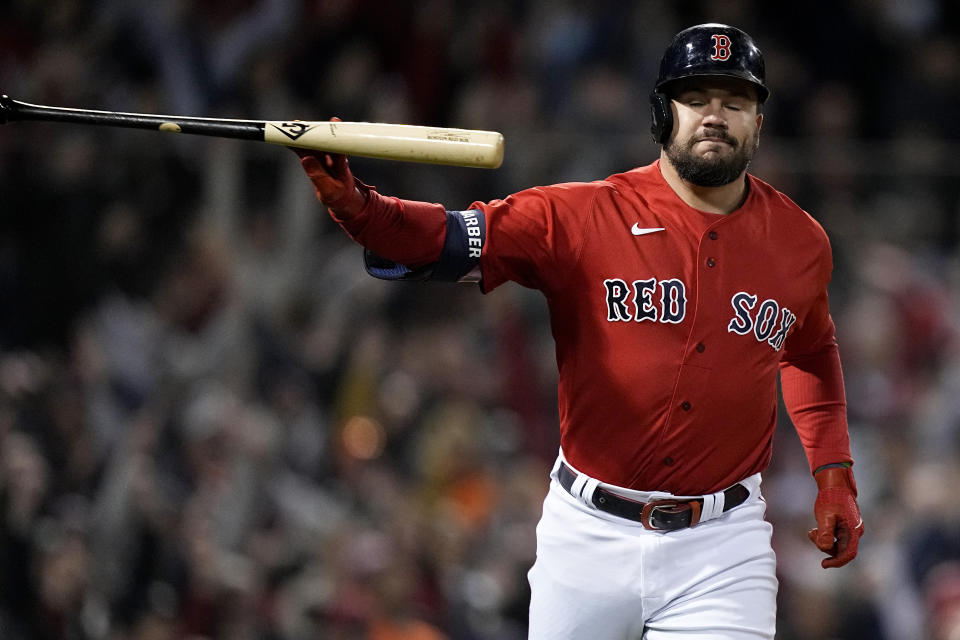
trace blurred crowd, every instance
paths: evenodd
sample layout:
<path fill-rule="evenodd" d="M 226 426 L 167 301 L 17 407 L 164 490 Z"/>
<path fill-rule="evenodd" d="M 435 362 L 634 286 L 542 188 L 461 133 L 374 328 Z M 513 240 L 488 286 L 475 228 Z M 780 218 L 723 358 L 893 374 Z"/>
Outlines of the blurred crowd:
<path fill-rule="evenodd" d="M 11 640 L 325 639 L 508 640 L 524 638 L 534 531 L 557 446 L 554 350 L 542 299 L 515 284 L 485 296 L 469 285 L 385 283 L 363 273 L 361 251 L 326 217 L 292 153 L 267 144 L 57 124 L 15 123 L 0 127 L 0 637 Z M 0 91 L 27 102 L 123 111 L 258 119 L 373 120 L 500 130 L 508 140 L 505 164 L 492 171 L 354 159 L 355 173 L 388 194 L 462 207 L 538 184 L 596 179 L 652 161 L 658 150 L 649 139 L 647 99 L 660 56 L 675 31 L 698 22 L 725 21 L 751 32 L 765 53 L 771 91 L 755 173 L 784 191 L 827 227 L 836 255 L 831 297 L 845 370 L 851 432 L 866 533 L 855 563 L 826 572 L 807 536 L 816 491 L 798 439 L 783 412 L 764 486 L 779 564 L 781 640 L 958 640 L 960 634 L 960 364 L 960 161 L 960 6 L 948 0 L 858 0 L 804 3 L 656 1 L 460 0 L 164 0 L 10 0 L 0 19 Z"/>

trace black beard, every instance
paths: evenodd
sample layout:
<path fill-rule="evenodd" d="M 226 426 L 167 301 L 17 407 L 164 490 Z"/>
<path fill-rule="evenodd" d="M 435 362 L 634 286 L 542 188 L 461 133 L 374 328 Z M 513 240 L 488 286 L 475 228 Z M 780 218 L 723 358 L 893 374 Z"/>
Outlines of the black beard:
<path fill-rule="evenodd" d="M 716 187 L 728 184 L 737 179 L 747 168 L 752 160 L 758 146 L 758 140 L 754 139 L 753 144 L 740 145 L 738 141 L 724 132 L 711 133 L 711 136 L 722 138 L 734 147 L 734 153 L 728 157 L 710 161 L 693 153 L 693 146 L 700 138 L 693 137 L 681 147 L 675 137 L 665 148 L 665 153 L 681 179 L 698 186 L 707 187 Z"/>

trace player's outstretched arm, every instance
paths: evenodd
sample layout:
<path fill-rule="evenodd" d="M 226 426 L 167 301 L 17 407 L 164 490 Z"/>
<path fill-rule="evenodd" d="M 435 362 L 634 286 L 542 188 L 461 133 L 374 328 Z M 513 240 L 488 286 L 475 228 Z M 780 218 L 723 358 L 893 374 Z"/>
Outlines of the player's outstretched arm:
<path fill-rule="evenodd" d="M 326 206 L 332 218 L 356 241 L 380 257 L 413 267 L 429 264 L 436 261 L 444 245 L 446 222 L 445 208 L 438 204 L 412 201 L 380 195 L 371 187 L 356 179 L 345 155 L 321 151 L 293 148 L 319 200 Z"/>
<path fill-rule="evenodd" d="M 823 568 L 839 567 L 848 563 L 857 555 L 859 539 L 864 533 L 863 521 L 856 501 L 857 491 L 852 469 L 845 465 L 828 465 L 814 473 L 819 490 L 814 509 L 817 527 L 808 532 L 809 538 L 818 548 L 830 556 L 822 561 Z"/>

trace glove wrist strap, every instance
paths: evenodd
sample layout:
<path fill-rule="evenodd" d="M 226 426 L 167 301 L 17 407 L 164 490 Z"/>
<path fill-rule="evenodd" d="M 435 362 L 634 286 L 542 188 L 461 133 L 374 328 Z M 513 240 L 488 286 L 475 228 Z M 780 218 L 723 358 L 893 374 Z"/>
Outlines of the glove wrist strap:
<path fill-rule="evenodd" d="M 852 492 L 855 497 L 857 495 L 856 486 L 853 478 L 851 469 L 844 466 L 822 468 L 815 474 L 818 490 L 823 491 L 827 489 L 840 488 L 848 490 Z"/>

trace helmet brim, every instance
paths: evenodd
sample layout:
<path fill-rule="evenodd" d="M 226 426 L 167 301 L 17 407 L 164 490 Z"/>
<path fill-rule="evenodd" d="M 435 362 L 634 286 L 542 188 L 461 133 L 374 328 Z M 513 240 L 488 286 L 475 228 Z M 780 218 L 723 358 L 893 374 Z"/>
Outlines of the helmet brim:
<path fill-rule="evenodd" d="M 732 71 L 717 71 L 713 72 L 693 71 L 687 74 L 682 74 L 671 77 L 658 83 L 655 88 L 656 92 L 668 93 L 668 87 L 673 84 L 683 80 L 699 77 L 719 77 L 740 79 L 753 85 L 757 93 L 758 103 L 763 105 L 770 96 L 770 90 L 754 75 L 748 72 Z"/>

